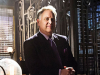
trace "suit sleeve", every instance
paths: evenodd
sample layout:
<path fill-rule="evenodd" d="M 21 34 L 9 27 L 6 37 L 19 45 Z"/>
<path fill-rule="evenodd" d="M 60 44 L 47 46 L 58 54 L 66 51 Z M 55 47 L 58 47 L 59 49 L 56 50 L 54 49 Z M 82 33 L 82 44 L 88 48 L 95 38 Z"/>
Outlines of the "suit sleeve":
<path fill-rule="evenodd" d="M 29 40 L 30 41 L 25 41 L 24 44 L 24 48 L 25 62 L 27 67 L 29 71 L 32 75 L 39 75 L 35 73 L 39 73 L 36 71 L 39 71 L 40 63 L 39 64 L 39 59 L 37 54 L 37 50 L 36 52 L 37 48 L 36 45 Z"/>
<path fill-rule="evenodd" d="M 66 51 L 65 58 L 66 66 L 68 67 L 72 67 L 76 70 L 74 71 L 77 71 L 77 62 L 75 60 L 71 51 L 71 46 L 70 48 L 67 38 L 66 40 L 66 44 L 65 44 L 67 48 L 67 53 Z"/>

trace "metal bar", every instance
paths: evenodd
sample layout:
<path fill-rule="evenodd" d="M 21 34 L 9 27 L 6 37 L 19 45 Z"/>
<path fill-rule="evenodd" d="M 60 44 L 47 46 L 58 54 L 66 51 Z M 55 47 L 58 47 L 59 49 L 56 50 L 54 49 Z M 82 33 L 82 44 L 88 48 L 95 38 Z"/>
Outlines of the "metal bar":
<path fill-rule="evenodd" d="M 83 16 L 83 0 L 81 0 L 81 7 L 82 11 L 81 9 L 81 14 L 82 24 L 81 22 L 82 30 L 82 40 L 83 46 L 82 44 L 83 52 L 83 73 L 84 75 L 86 71 L 85 66 L 85 51 L 84 40 L 85 42 L 84 37 L 84 23 L 83 19 L 84 21 Z"/>
<path fill-rule="evenodd" d="M 94 29 L 95 31 L 94 36 L 95 34 L 94 38 L 95 36 L 94 41 L 95 45 L 94 43 L 95 47 L 95 66 L 96 70 L 95 75 L 98 75 L 99 71 L 98 73 L 98 69 L 97 66 L 98 68 L 97 63 L 97 59 L 98 61 L 97 56 L 98 58 L 97 49 L 97 43 L 96 39 L 97 41 L 97 36 L 96 32 L 97 30 L 97 26 L 96 21 L 97 23 L 96 18 L 96 8 L 94 13 L 95 19 L 94 18 L 95 22 L 95 25 L 94 23 L 95 27 Z M 97 7 L 97 6 L 98 5 L 94 6 Z"/>
<path fill-rule="evenodd" d="M 95 31 L 94 26 L 95 26 L 94 22 L 95 16 L 94 17 L 94 12 L 92 12 L 92 18 L 93 30 L 93 35 L 95 35 Z M 95 40 L 95 36 L 93 36 L 93 44 L 94 56 L 94 61 L 95 61 L 95 45 L 94 46 Z M 96 75 L 96 65 L 95 67 L 96 62 L 95 62 L 94 63 L 94 71 L 95 75 Z M 94 10 L 94 6 L 92 6 L 92 10 Z"/>
<path fill-rule="evenodd" d="M 89 43 L 89 39 L 88 32 L 89 34 L 88 27 L 88 10 L 85 10 L 86 12 L 86 43 L 87 43 Z M 89 70 L 89 63 L 88 65 L 89 61 L 88 56 L 89 58 L 88 53 L 88 46 L 90 45 L 87 44 L 86 47 L 86 58 L 87 70 L 87 75 L 90 75 Z M 87 7 L 85 8 L 87 9 Z"/>
<path fill-rule="evenodd" d="M 23 61 L 24 59 L 24 55 L 23 42 L 24 42 L 26 38 L 25 37 L 25 19 L 24 12 L 25 14 L 24 10 L 25 12 L 24 4 L 25 4 L 24 0 L 22 0 L 22 22 L 23 28 L 22 35 L 21 48 L 22 53 L 21 51 L 22 59 Z"/>

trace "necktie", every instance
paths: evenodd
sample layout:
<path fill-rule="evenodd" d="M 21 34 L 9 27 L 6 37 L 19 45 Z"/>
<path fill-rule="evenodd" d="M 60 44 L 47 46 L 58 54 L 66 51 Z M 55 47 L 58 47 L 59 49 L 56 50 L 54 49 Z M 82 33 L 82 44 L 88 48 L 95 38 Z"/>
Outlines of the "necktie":
<path fill-rule="evenodd" d="M 48 39 L 51 46 L 53 50 L 53 52 L 54 52 L 56 57 L 58 61 L 58 64 L 59 62 L 62 67 L 61 59 L 57 49 L 57 47 L 55 43 L 52 39 L 48 38 L 50 39 Z"/>

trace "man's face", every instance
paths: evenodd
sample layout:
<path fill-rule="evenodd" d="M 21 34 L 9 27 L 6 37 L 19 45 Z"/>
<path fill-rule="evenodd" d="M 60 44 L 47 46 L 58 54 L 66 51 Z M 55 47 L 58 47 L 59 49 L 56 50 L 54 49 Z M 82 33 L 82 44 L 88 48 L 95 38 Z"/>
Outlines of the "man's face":
<path fill-rule="evenodd" d="M 40 19 L 37 19 L 38 27 L 39 25 L 39 30 L 46 35 L 51 34 L 52 34 L 53 31 L 55 27 L 55 18 L 52 12 L 53 11 L 47 10 L 46 10 L 41 14 Z"/>

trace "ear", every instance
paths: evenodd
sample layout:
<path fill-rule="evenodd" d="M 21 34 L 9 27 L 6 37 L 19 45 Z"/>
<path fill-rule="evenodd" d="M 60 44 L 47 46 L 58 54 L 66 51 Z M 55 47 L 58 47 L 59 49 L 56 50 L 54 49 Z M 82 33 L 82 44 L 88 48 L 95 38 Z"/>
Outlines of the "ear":
<path fill-rule="evenodd" d="M 39 19 L 37 19 L 37 24 L 39 27 Z"/>

